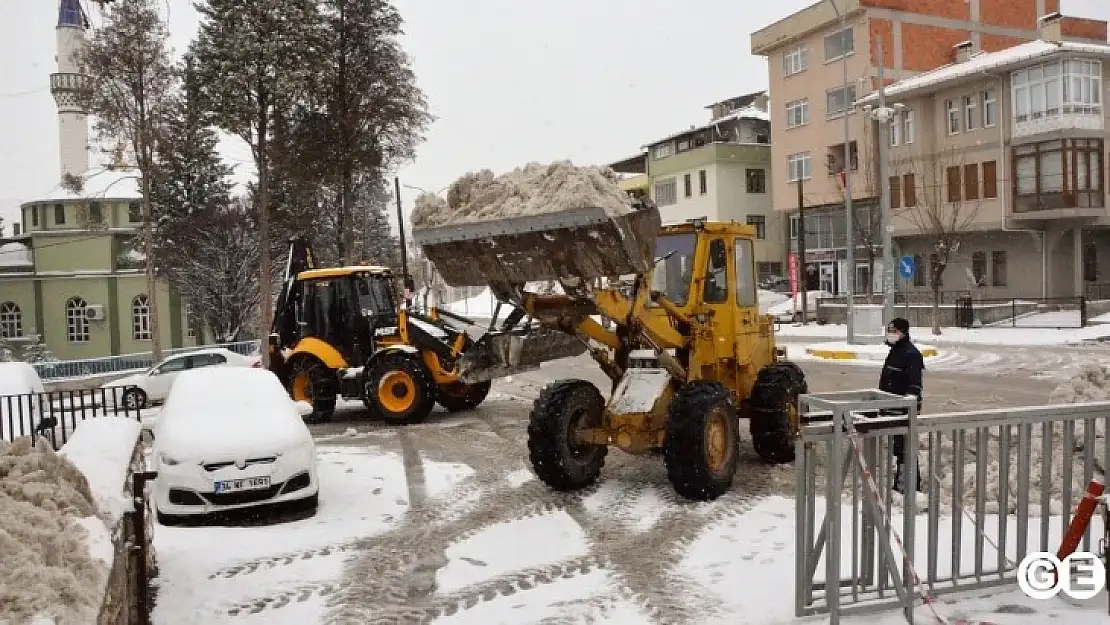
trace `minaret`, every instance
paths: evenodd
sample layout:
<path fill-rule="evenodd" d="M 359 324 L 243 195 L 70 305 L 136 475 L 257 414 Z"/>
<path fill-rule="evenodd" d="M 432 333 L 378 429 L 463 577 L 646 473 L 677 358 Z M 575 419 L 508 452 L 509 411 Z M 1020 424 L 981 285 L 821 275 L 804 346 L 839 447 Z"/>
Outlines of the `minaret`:
<path fill-rule="evenodd" d="M 89 130 L 87 118 L 79 102 L 78 94 L 85 77 L 79 73 L 76 56 L 84 47 L 89 24 L 78 0 L 60 0 L 58 24 L 56 28 L 58 72 L 51 74 L 51 91 L 56 103 L 58 114 L 61 174 L 83 175 L 89 169 Z"/>

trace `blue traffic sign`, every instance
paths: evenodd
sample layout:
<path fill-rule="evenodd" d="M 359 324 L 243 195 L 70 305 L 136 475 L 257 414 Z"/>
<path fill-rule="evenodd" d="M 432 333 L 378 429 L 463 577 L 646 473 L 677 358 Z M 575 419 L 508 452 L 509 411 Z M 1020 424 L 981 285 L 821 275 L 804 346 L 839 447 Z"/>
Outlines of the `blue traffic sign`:
<path fill-rule="evenodd" d="M 901 257 L 899 264 L 899 272 L 902 277 L 906 279 L 909 279 L 913 277 L 915 269 L 915 260 L 913 256 L 908 255 Z"/>

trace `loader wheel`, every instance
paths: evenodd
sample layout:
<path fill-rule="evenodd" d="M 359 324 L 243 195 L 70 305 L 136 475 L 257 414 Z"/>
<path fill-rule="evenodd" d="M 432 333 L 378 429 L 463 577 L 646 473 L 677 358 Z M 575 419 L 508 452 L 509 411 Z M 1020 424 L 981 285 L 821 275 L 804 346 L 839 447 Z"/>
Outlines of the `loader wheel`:
<path fill-rule="evenodd" d="M 458 382 L 437 387 L 437 402 L 449 412 L 456 412 L 474 409 L 482 403 L 487 397 L 492 385 L 491 380 L 479 383 L 469 384 Z"/>
<path fill-rule="evenodd" d="M 691 500 L 706 501 L 717 499 L 731 488 L 739 458 L 739 418 L 728 391 L 717 382 L 696 381 L 686 385 L 676 393 L 669 408 L 663 449 L 664 461 L 670 481 L 678 494 Z"/>
<path fill-rule="evenodd" d="M 437 389 L 429 370 L 415 356 L 399 350 L 392 350 L 376 358 L 366 371 L 363 401 L 372 412 L 383 420 L 395 424 L 411 424 L 424 421 L 435 406 Z"/>
<path fill-rule="evenodd" d="M 779 362 L 767 366 L 759 372 L 750 399 L 750 429 L 756 453 L 766 462 L 775 464 L 792 462 L 795 458 L 794 442 L 799 430 L 798 396 L 809 392 L 804 373 L 795 363 Z"/>
<path fill-rule="evenodd" d="M 562 380 L 550 384 L 543 389 L 533 406 L 528 427 L 528 446 L 531 463 L 538 478 L 554 490 L 569 491 L 584 488 L 596 482 L 602 469 L 608 449 L 605 445 L 585 444 L 575 441 L 574 432 L 580 428 L 601 426 L 605 402 L 597 388 L 591 383 L 581 380 Z"/>
<path fill-rule="evenodd" d="M 334 372 L 317 359 L 308 357 L 302 357 L 293 362 L 290 380 L 290 396 L 295 401 L 304 401 L 310 403 L 314 411 L 304 419 L 310 423 L 321 423 L 329 421 L 333 415 L 336 403 L 336 381 Z"/>

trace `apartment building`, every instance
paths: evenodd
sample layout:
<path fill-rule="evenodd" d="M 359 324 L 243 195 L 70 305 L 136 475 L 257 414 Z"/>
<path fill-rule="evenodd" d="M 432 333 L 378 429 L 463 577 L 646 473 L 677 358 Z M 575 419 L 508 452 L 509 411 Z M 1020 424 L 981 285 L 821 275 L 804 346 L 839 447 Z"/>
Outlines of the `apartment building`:
<path fill-rule="evenodd" d="M 791 254 L 796 252 L 798 186 L 801 182 L 806 210 L 806 275 L 810 288 L 846 293 L 846 216 L 843 205 L 847 187 L 854 201 L 855 283 L 857 292 L 880 286 L 881 260 L 877 261 L 875 275 L 868 275 L 867 249 L 881 242 L 877 209 L 879 190 L 874 164 L 878 147 L 872 119 L 852 102 L 876 90 L 880 65 L 890 81 L 900 80 L 953 63 L 959 50 L 995 52 L 1041 37 L 1039 17 L 1059 11 L 1059 0 L 823 0 L 751 34 L 751 52 L 768 58 L 771 120 L 773 178 L 770 183 L 776 213 L 794 215 L 789 229 Z M 1105 37 L 1105 23 L 1074 18 L 1061 18 L 1058 23 L 1063 37 Z M 898 122 L 904 132 L 915 133 L 918 112 L 908 112 Z M 849 143 L 848 155 L 844 159 L 844 143 Z"/>
<path fill-rule="evenodd" d="M 976 291 L 987 297 L 1078 297 L 1110 275 L 1110 201 L 1107 192 L 1107 108 L 1104 102 L 1110 47 L 1106 42 L 1106 24 L 1091 29 L 1090 38 L 1065 36 L 1063 17 L 1056 13 L 1042 19 L 1043 39 L 991 53 L 972 53 L 969 45 L 962 46 L 957 63 L 895 83 L 887 88 L 887 100 L 915 120 L 910 132 L 896 126 L 890 137 L 892 222 L 899 252 L 916 256 L 918 267 L 910 288 L 928 289 L 940 257 L 935 244 L 946 236 L 959 243 L 939 278 L 941 288 Z M 874 93 L 859 101 L 861 108 L 877 103 Z M 940 224 L 922 228 L 922 222 Z"/>
<path fill-rule="evenodd" d="M 755 255 L 760 278 L 783 275 L 785 250 L 784 243 L 785 221 L 773 210 L 770 185 L 771 163 L 769 97 L 766 92 L 757 92 L 706 105 L 710 118 L 706 124 L 689 128 L 646 144 L 643 159 L 648 191 L 659 208 L 664 223 L 678 223 L 698 218 L 714 221 L 733 221 L 753 226 L 757 236 Z"/>

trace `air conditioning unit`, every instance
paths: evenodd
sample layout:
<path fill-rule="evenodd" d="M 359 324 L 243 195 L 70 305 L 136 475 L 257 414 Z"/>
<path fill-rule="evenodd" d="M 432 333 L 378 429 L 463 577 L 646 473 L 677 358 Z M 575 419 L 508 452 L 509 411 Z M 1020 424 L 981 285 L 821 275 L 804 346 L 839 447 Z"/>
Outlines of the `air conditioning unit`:
<path fill-rule="evenodd" d="M 88 320 L 104 320 L 106 316 L 103 305 L 88 305 L 85 310 L 85 315 Z"/>

